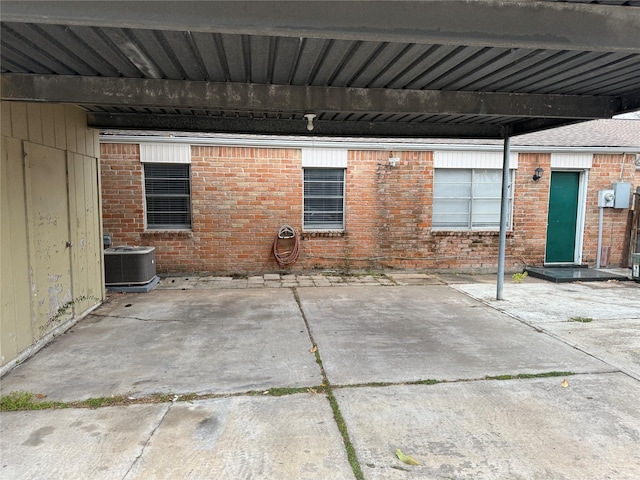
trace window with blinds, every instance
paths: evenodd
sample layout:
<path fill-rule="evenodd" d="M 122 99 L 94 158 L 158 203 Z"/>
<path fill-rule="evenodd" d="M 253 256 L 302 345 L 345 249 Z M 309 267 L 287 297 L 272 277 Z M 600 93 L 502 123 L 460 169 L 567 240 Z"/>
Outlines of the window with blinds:
<path fill-rule="evenodd" d="M 344 182 L 345 174 L 345 168 L 304 168 L 304 223 L 303 228 L 307 230 L 344 230 L 344 192 L 345 186 Z"/>
<path fill-rule="evenodd" d="M 444 230 L 448 229 L 457 230 L 497 230 L 500 226 L 501 192 L 502 188 L 502 171 L 497 169 L 445 169 L 435 169 L 434 184 L 433 213 L 432 225 L 434 229 Z M 513 197 L 511 188 L 509 188 L 509 194 L 508 228 L 510 228 Z"/>
<path fill-rule="evenodd" d="M 148 229 L 190 229 L 192 225 L 191 218 L 190 164 L 154 163 L 144 163 L 146 218 Z"/>

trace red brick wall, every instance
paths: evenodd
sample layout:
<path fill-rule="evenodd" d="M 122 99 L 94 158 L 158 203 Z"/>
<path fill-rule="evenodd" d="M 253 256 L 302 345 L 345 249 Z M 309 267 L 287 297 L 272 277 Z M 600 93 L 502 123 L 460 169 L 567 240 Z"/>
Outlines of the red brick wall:
<path fill-rule="evenodd" d="M 611 189 L 614 182 L 624 181 L 632 184 L 632 194 L 640 183 L 640 175 L 636 175 L 634 163 L 635 155 L 627 155 L 623 166 L 623 155 L 605 155 L 594 155 L 592 168 L 589 174 L 589 188 L 587 194 L 587 200 L 585 226 L 585 235 L 583 261 L 593 265 L 596 261 L 597 255 L 597 245 L 599 214 L 598 201 L 598 191 L 604 189 Z M 603 216 L 602 246 L 609 248 L 609 265 L 620 265 L 626 255 L 625 249 L 628 248 L 625 234 L 631 210 L 622 209 L 604 208 Z M 603 267 L 606 259 L 603 255 L 602 262 Z M 633 205 L 633 200 L 631 196 L 629 205 Z"/>
<path fill-rule="evenodd" d="M 280 225 L 291 224 L 300 234 L 302 225 L 302 182 L 301 151 L 297 149 L 191 146 L 193 231 L 145 231 L 142 170 L 138 145 L 101 144 L 104 232 L 113 234 L 113 245 L 155 245 L 158 271 L 162 273 L 200 272 L 226 274 L 280 271 L 272 255 L 272 243 Z M 493 268 L 497 265 L 498 232 L 431 232 L 433 169 L 433 152 L 393 152 L 401 161 L 395 168 L 388 164 L 389 151 L 349 151 L 346 179 L 345 233 L 302 233 L 299 259 L 291 270 L 403 268 L 411 269 L 446 268 L 464 269 Z M 507 268 L 516 268 L 528 264 L 541 264 L 544 259 L 550 164 L 550 154 L 520 154 L 515 181 L 515 204 L 512 230 L 507 237 Z M 595 262 L 595 243 L 597 236 L 597 190 L 619 178 L 621 156 L 598 156 L 590 175 L 589 200 L 585 238 L 585 261 Z M 605 223 L 612 248 L 611 263 L 620 263 L 627 211 L 608 210 Z M 534 182 L 531 176 L 538 165 L 546 171 L 541 180 Z M 629 162 L 624 179 L 633 180 L 634 168 Z"/>
<path fill-rule="evenodd" d="M 191 167 L 192 185 L 192 231 L 144 231 L 144 224 L 142 167 L 139 160 L 139 148 L 135 145 L 102 144 L 102 171 L 104 232 L 113 234 L 113 245 L 146 245 L 155 247 L 158 272 L 207 272 L 236 273 L 272 270 L 277 267 L 271 255 L 272 241 L 280 225 L 289 223 L 300 232 L 302 213 L 302 181 L 300 163 L 301 151 L 292 149 L 259 149 L 235 147 L 215 147 L 193 146 Z"/>
<path fill-rule="evenodd" d="M 101 144 L 101 175 L 104 233 L 111 233 L 113 237 L 113 245 L 145 245 L 141 240 L 141 236 L 144 231 L 144 207 L 142 166 L 140 162 L 139 146 L 132 144 Z"/>
<path fill-rule="evenodd" d="M 541 265 L 544 260 L 546 244 L 546 236 L 549 192 L 550 186 L 551 154 L 521 153 L 518 156 L 518 168 L 515 175 L 514 207 L 513 220 L 513 232 L 508 244 L 510 248 L 509 252 L 515 261 L 519 261 L 522 265 Z M 542 167 L 544 172 L 541 179 L 533 181 L 533 175 L 537 167 Z"/>

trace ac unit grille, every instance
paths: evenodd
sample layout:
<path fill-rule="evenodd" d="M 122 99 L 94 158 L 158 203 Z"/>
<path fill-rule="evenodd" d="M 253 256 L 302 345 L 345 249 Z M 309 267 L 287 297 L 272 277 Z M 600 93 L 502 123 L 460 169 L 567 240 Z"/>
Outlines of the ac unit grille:
<path fill-rule="evenodd" d="M 113 247 L 104 250 L 105 266 L 105 283 L 107 286 L 124 285 L 139 285 L 148 283 L 153 280 L 156 274 L 155 253 L 155 247 Z"/>

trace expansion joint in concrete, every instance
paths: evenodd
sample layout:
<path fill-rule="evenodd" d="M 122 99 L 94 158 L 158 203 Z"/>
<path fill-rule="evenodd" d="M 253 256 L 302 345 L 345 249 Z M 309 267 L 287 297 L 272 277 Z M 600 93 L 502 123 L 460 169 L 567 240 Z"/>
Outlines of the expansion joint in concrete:
<path fill-rule="evenodd" d="M 141 449 L 139 453 L 133 461 L 131 465 L 121 480 L 125 480 L 143 455 L 145 451 L 151 440 L 169 412 L 173 405 L 173 401 L 172 403 L 168 404 L 162 416 L 153 428 L 144 444 Z"/>
<path fill-rule="evenodd" d="M 356 480 L 364 480 L 364 476 L 352 442 L 343 416 L 341 412 L 330 382 L 328 378 L 322 362 L 321 354 L 315 341 L 307 318 L 298 293 L 296 288 L 293 286 L 292 291 L 302 317 L 312 345 L 312 351 L 316 357 L 316 361 L 320 369 L 326 396 L 332 410 L 336 425 L 342 437 L 349 462 Z"/>

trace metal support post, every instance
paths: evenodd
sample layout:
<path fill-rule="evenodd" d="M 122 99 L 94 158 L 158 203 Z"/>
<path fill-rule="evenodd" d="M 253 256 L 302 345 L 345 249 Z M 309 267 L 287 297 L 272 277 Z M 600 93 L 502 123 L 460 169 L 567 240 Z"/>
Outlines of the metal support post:
<path fill-rule="evenodd" d="M 599 208 L 598 238 L 597 247 L 597 251 L 596 268 L 600 268 L 601 266 L 602 237 L 603 221 L 604 213 L 604 209 L 601 205 Z"/>
<path fill-rule="evenodd" d="M 498 252 L 497 292 L 496 300 L 503 300 L 503 293 L 505 264 L 506 240 L 506 236 L 508 213 L 508 205 L 509 197 L 508 193 L 510 177 L 509 165 L 510 143 L 509 129 L 505 127 L 504 134 L 503 161 L 502 182 L 499 241 Z"/>

